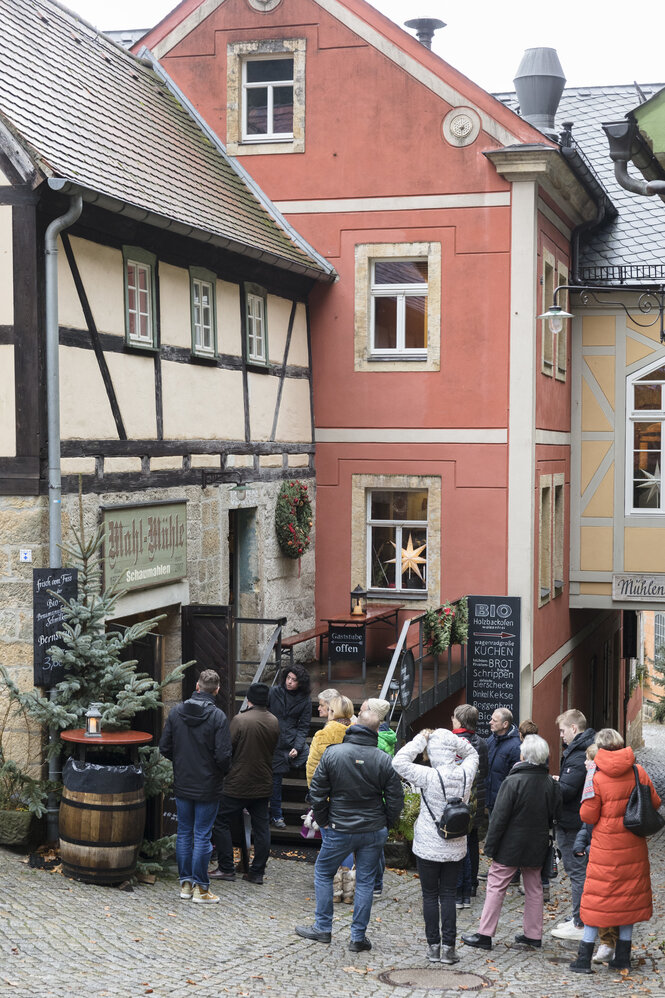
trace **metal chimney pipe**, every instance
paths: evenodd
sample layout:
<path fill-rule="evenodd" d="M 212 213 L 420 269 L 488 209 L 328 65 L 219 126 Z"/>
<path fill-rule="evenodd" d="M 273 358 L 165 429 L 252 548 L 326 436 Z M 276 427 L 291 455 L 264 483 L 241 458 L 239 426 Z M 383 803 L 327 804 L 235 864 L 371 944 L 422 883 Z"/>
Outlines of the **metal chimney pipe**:
<path fill-rule="evenodd" d="M 405 26 L 416 31 L 417 40 L 426 48 L 431 49 L 433 36 L 435 31 L 446 26 L 445 22 L 435 18 L 425 18 L 412 19 L 405 22 Z"/>
<path fill-rule="evenodd" d="M 552 48 L 541 47 L 526 50 L 517 71 L 514 82 L 520 107 L 520 113 L 523 118 L 551 138 L 558 139 L 555 127 L 555 117 L 566 80 L 556 50 Z"/>

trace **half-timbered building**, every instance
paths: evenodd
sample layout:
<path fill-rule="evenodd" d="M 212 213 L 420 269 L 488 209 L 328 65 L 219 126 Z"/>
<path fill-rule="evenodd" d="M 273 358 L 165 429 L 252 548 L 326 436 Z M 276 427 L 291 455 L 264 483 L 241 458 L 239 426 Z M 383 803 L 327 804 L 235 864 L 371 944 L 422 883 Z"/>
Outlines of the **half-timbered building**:
<path fill-rule="evenodd" d="M 223 669 L 226 610 L 232 604 L 237 616 L 265 618 L 288 616 L 295 627 L 310 626 L 313 605 L 302 595 L 313 589 L 313 549 L 298 562 L 280 555 L 274 529 L 275 498 L 284 479 L 305 479 L 314 498 L 308 295 L 313 285 L 334 279 L 334 269 L 295 232 L 246 173 L 233 162 L 162 69 L 133 56 L 64 9 L 48 0 L 0 0 L 0 606 L 0 659 L 25 688 L 33 684 L 32 568 L 49 567 L 49 501 L 58 503 L 61 483 L 63 540 L 78 515 L 77 493 L 81 485 L 86 526 L 106 523 L 105 572 L 126 591 L 117 606 L 118 623 L 159 612 L 166 615 L 143 663 L 154 675 L 181 659 L 181 625 L 204 616 L 217 641 L 214 651 L 197 628 L 185 654 Z M 55 404 L 47 392 L 48 314 L 57 307 Z M 62 440 L 52 468 L 47 445 L 57 432 Z"/>

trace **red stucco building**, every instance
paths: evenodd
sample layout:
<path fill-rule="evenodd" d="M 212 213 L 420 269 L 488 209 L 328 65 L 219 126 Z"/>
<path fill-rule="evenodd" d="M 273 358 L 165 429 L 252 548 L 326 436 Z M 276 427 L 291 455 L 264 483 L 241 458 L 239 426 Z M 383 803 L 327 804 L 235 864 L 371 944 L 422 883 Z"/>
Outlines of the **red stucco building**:
<path fill-rule="evenodd" d="M 333 286 L 316 288 L 309 299 L 316 443 L 316 619 L 345 610 L 350 589 L 360 582 L 379 603 L 398 598 L 410 614 L 469 593 L 519 596 L 522 600 L 520 714 L 534 717 L 554 748 L 558 743 L 555 715 L 573 705 L 584 709 L 593 723 L 620 726 L 620 614 L 569 608 L 569 546 L 571 451 L 570 329 L 554 333 L 537 316 L 549 306 L 554 286 L 568 283 L 575 229 L 594 218 L 607 195 L 578 157 L 478 87 L 362 0 L 185 0 L 142 40 L 202 116 L 297 230 L 333 264 L 340 278 Z M 612 702 L 597 697 L 589 664 L 594 657 L 614 693 Z"/>

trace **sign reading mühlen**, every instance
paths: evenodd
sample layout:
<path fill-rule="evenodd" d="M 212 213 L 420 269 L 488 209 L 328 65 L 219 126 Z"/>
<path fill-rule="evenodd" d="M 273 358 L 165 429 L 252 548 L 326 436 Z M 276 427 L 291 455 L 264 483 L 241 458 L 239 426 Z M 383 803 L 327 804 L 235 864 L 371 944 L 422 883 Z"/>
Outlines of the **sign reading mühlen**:
<path fill-rule="evenodd" d="M 467 690 L 468 702 L 476 706 L 479 712 L 478 734 L 485 736 L 490 734 L 489 722 L 492 714 L 497 707 L 505 707 L 511 710 L 515 723 L 519 723 L 520 653 L 520 621 L 521 601 L 519 597 L 485 596 L 469 596 L 469 633 L 467 655 Z"/>
<path fill-rule="evenodd" d="M 33 679 L 35 686 L 51 687 L 63 679 L 63 667 L 52 659 L 51 652 L 55 647 L 64 647 L 60 635 L 65 617 L 65 608 L 58 595 L 69 601 L 77 597 L 77 570 L 68 568 L 33 569 Z"/>
<path fill-rule="evenodd" d="M 612 599 L 617 600 L 633 600 L 637 601 L 652 600 L 665 602 L 665 574 L 618 574 L 612 576 Z"/>
<path fill-rule="evenodd" d="M 104 583 L 107 588 L 113 586 L 130 590 L 152 586 L 184 578 L 187 573 L 187 535 L 186 502 L 179 501 L 144 505 L 109 507 L 102 510 L 105 529 L 104 546 Z"/>

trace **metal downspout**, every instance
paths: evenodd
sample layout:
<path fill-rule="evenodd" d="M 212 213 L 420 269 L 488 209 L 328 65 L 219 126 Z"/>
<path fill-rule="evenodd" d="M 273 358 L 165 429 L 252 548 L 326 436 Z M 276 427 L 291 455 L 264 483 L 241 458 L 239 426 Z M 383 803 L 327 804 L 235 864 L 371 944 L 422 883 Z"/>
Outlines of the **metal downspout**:
<path fill-rule="evenodd" d="M 53 220 L 48 227 L 45 236 L 45 293 L 47 410 L 48 460 L 49 550 L 49 568 L 61 568 L 61 505 L 60 430 L 58 280 L 57 266 L 58 262 L 57 240 L 60 233 L 72 225 L 79 217 L 82 211 L 82 196 L 71 197 L 70 208 L 65 214 Z M 58 809 L 55 796 L 52 792 L 48 797 L 47 818 L 47 841 L 55 841 L 58 836 Z M 59 755 L 55 754 L 49 758 L 48 773 L 50 781 L 57 782 L 61 776 Z M 57 728 L 49 727 L 49 745 L 59 740 L 59 732 Z M 49 699 L 54 700 L 56 690 L 50 689 Z"/>

